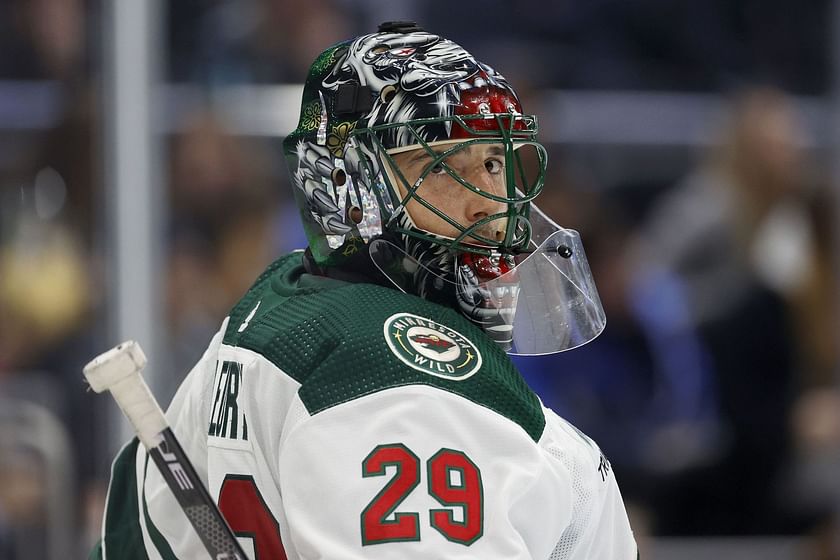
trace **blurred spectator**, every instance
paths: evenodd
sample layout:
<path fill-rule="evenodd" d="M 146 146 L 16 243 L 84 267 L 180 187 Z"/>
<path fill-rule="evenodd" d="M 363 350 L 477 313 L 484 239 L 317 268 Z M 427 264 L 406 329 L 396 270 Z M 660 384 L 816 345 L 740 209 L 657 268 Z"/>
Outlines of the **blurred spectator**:
<path fill-rule="evenodd" d="M 803 357 L 804 337 L 796 328 L 797 296 L 805 290 L 816 266 L 815 235 L 808 204 L 811 193 L 802 146 L 804 133 L 793 107 L 783 93 L 769 88 L 744 91 L 733 103 L 725 137 L 712 155 L 653 208 L 645 236 L 652 259 L 684 280 L 692 322 L 697 326 L 711 355 L 719 393 L 726 448 L 722 459 L 710 468 L 691 471 L 659 485 L 657 530 L 666 534 L 736 534 L 802 530 L 802 521 L 791 517 L 787 501 L 780 496 L 781 477 L 792 456 L 789 421 L 801 365 L 812 361 Z M 825 310 L 831 302 L 822 301 Z"/>
<path fill-rule="evenodd" d="M 564 225 L 582 229 L 593 273 L 609 320 L 602 337 L 576 352 L 516 361 L 542 398 L 600 442 L 623 480 L 626 497 L 659 535 L 762 534 L 803 531 L 824 522 L 840 495 L 829 482 L 837 468 L 840 445 L 840 399 L 833 390 L 802 391 L 829 383 L 837 360 L 832 337 L 835 321 L 829 229 L 801 148 L 805 141 L 795 112 L 784 94 L 767 88 L 746 92 L 733 103 L 725 135 L 716 149 L 687 179 L 656 202 L 642 231 L 637 233 L 636 218 L 621 199 L 596 196 L 596 190 L 562 176 L 548 182 L 567 187 L 544 196 L 540 206 Z M 799 391 L 803 393 L 792 417 L 793 404 Z"/>
<path fill-rule="evenodd" d="M 46 79 L 64 81 L 77 80 L 86 76 L 80 71 L 84 69 L 86 40 L 87 4 L 86 0 L 13 0 L 0 7 L 0 12 L 4 17 L 0 18 L 0 50 L 4 55 L 0 57 L 0 77 L 19 79 Z"/>
<path fill-rule="evenodd" d="M 744 92 L 731 109 L 730 122 L 722 142 L 705 162 L 662 200 L 652 212 L 649 231 L 657 259 L 677 270 L 689 284 L 693 315 L 699 323 L 709 323 L 725 313 L 757 283 L 779 295 L 792 294 L 801 287 L 813 264 L 813 232 L 803 203 L 807 198 L 803 156 L 800 147 L 803 131 L 790 103 L 781 93 L 769 89 Z"/>

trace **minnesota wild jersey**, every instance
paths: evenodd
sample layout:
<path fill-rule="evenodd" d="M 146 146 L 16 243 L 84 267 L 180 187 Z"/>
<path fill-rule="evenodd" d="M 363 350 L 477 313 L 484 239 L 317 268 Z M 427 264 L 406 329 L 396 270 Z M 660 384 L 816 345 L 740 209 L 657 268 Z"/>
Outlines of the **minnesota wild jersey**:
<path fill-rule="evenodd" d="M 275 261 L 234 309 L 174 398 L 166 417 L 234 532 L 251 558 L 272 559 L 480 558 L 485 559 L 636 559 L 636 546 L 610 465 L 593 442 L 540 403 L 502 350 L 456 311 L 378 285 L 341 282 L 304 273 L 300 252 Z M 207 554 L 154 465 L 136 440 L 125 447 L 114 462 L 101 543 L 95 554 L 108 560 L 205 558 Z"/>

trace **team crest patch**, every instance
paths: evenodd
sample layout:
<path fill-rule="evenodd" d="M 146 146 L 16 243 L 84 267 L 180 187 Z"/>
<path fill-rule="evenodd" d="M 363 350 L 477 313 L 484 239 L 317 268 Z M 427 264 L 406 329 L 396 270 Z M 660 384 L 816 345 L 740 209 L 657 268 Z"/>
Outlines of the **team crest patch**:
<path fill-rule="evenodd" d="M 415 369 L 434 376 L 456 381 L 464 380 L 473 375 L 481 366 L 482 358 L 475 344 L 458 332 L 446 326 L 426 318 L 407 313 L 397 313 L 388 318 L 384 324 L 384 336 L 391 351 L 405 364 Z"/>

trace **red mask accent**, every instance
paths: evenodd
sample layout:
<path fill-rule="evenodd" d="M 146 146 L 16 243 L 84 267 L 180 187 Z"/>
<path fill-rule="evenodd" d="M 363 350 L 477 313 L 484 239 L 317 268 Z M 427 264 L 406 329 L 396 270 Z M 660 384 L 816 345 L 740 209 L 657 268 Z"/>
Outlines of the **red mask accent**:
<path fill-rule="evenodd" d="M 484 282 L 498 278 L 513 269 L 505 256 L 500 257 L 497 262 L 486 256 L 473 253 L 462 253 L 460 256 L 461 263 L 471 268 L 475 273 L 479 281 Z"/>
<path fill-rule="evenodd" d="M 493 114 L 514 112 L 521 114 L 522 110 L 520 103 L 509 91 L 494 85 L 479 86 L 461 92 L 460 97 L 461 103 L 455 107 L 455 115 L 464 116 L 482 115 L 482 104 L 485 113 L 489 113 L 487 119 L 466 119 L 465 124 L 469 127 L 478 131 L 499 130 L 499 120 L 505 128 L 510 128 L 509 118 L 504 117 L 498 120 Z M 462 139 L 474 137 L 470 131 L 460 126 L 454 125 L 450 135 L 450 139 Z M 513 130 L 525 130 L 525 124 L 521 119 L 514 121 Z M 487 77 L 482 71 L 482 78 Z"/>

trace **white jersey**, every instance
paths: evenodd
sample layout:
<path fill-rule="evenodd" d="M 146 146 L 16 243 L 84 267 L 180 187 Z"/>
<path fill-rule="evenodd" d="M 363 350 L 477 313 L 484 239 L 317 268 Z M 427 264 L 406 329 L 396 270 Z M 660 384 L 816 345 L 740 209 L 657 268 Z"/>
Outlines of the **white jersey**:
<path fill-rule="evenodd" d="M 507 359 L 490 341 L 472 342 L 478 335 L 447 311 L 430 318 L 431 303 L 383 288 L 367 287 L 393 293 L 399 313 L 382 302 L 384 320 L 358 339 L 344 339 L 340 350 L 318 346 L 332 335 L 321 333 L 285 351 L 264 342 L 283 339 L 261 337 L 262 344 L 247 344 L 242 335 L 260 323 L 272 332 L 283 329 L 267 308 L 278 304 L 260 292 L 234 312 L 180 388 L 166 413 L 173 430 L 250 558 L 329 559 L 443 558 L 589 560 L 637 559 L 637 550 L 614 475 L 596 444 L 543 405 L 516 380 L 493 383 L 480 377 Z M 103 536 L 103 558 L 134 558 L 126 551 L 143 546 L 136 558 L 205 558 L 207 553 L 154 465 L 135 440 L 115 462 Z M 284 310 L 281 319 L 311 332 L 313 325 L 307 314 L 289 320 L 298 308 Z M 537 405 L 507 406 L 516 400 Z M 378 346 L 347 349 L 355 343 Z M 358 379 L 355 371 L 374 371 Z"/>

